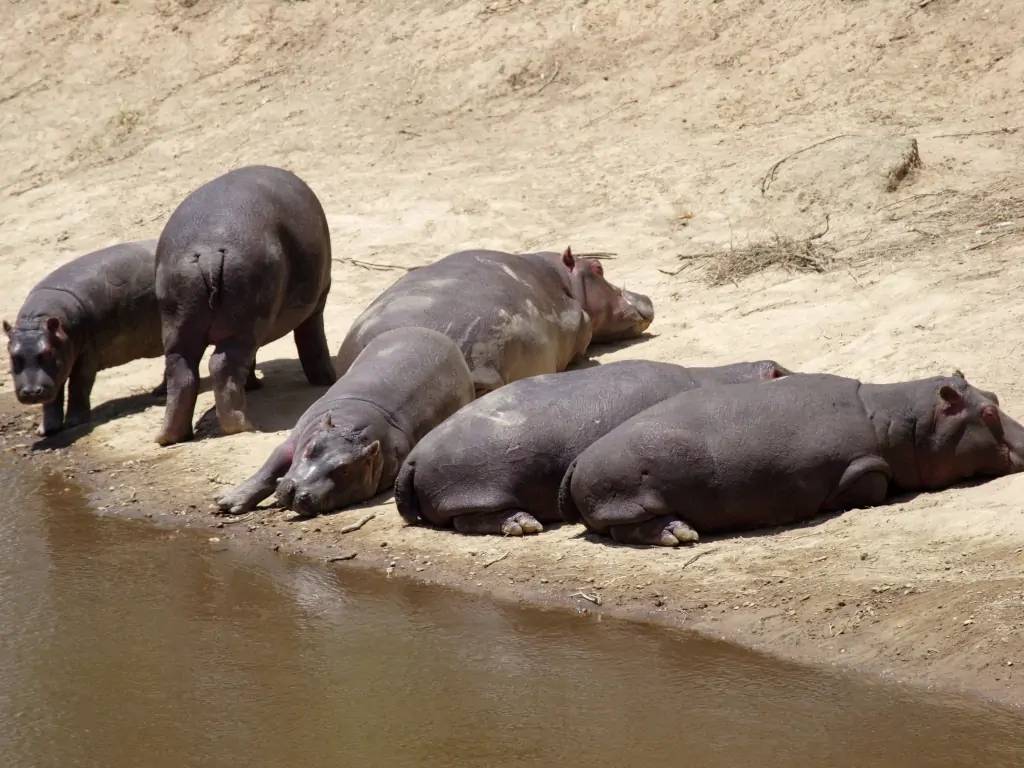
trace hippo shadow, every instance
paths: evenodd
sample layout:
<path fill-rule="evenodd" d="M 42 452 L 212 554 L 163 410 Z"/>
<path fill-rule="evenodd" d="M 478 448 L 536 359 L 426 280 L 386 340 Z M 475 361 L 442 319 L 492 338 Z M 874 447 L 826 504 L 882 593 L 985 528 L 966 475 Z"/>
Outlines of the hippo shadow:
<path fill-rule="evenodd" d="M 261 388 L 246 392 L 246 408 L 248 417 L 256 431 L 266 433 L 290 430 L 309 406 L 325 393 L 329 387 L 313 386 L 308 383 L 298 360 L 294 358 L 286 358 L 257 363 L 256 368 L 261 377 Z M 223 436 L 216 414 L 215 408 L 211 407 L 198 418 L 195 427 L 195 438 L 199 440 Z M 201 385 L 204 390 L 208 385 L 208 379 L 203 379 Z"/>
<path fill-rule="evenodd" d="M 582 357 L 575 361 L 569 368 L 570 370 L 591 368 L 600 364 L 600 360 L 595 356 L 601 356 L 629 348 L 636 344 L 654 339 L 657 336 L 645 332 L 639 336 L 633 338 L 607 342 L 593 342 Z"/>
<path fill-rule="evenodd" d="M 99 426 L 115 419 L 140 413 L 151 407 L 165 403 L 165 396 L 146 391 L 113 399 L 92 408 L 90 421 L 75 427 L 63 430 L 53 435 L 41 437 L 32 444 L 32 450 L 45 450 L 68 447 L 89 434 Z"/>

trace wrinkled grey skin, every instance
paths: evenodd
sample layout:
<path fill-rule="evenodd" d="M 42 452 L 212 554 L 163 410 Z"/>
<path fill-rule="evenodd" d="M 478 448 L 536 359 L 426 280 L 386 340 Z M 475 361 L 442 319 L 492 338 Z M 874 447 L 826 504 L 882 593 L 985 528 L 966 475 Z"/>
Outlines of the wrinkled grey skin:
<path fill-rule="evenodd" d="M 560 481 L 572 460 L 591 443 L 640 411 L 676 393 L 703 386 L 770 379 L 789 373 L 771 360 L 709 368 L 691 368 L 649 361 L 623 361 L 580 370 L 528 378 L 506 386 L 475 401 L 430 433 L 409 455 L 398 474 L 395 491 L 397 507 L 407 523 L 422 521 L 438 526 L 452 526 L 462 533 L 520 535 L 540 532 L 544 523 L 560 521 L 557 499 Z"/>
<path fill-rule="evenodd" d="M 473 375 L 478 395 L 521 378 L 560 371 L 585 352 L 591 342 L 636 337 L 653 321 L 653 308 L 649 298 L 614 287 L 605 280 L 601 263 L 593 258 L 574 258 L 568 248 L 564 253 L 511 254 L 493 251 L 466 251 L 452 254 L 430 265 L 409 272 L 378 297 L 355 321 L 338 354 L 338 370 L 343 373 L 361 349 L 380 333 L 401 326 L 429 327 L 452 338 L 459 345 Z"/>
<path fill-rule="evenodd" d="M 304 413 L 286 441 L 279 446 L 256 474 L 218 500 L 219 509 L 232 514 L 245 513 L 276 490 L 281 505 L 309 517 L 368 499 L 391 487 L 401 462 L 424 435 L 474 398 L 471 374 L 457 347 L 446 336 L 422 327 L 391 330 L 375 338 L 352 364 L 347 373 Z"/>
<path fill-rule="evenodd" d="M 565 519 L 582 519 L 588 527 L 624 543 L 673 545 L 697 541 L 698 534 L 736 531 L 796 523 L 826 512 L 879 505 L 893 492 L 941 489 L 972 477 L 1005 475 L 1024 469 L 1024 427 L 1000 411 L 996 395 L 971 387 L 961 376 L 941 377 L 895 384 L 873 385 L 835 376 L 798 374 L 758 386 L 743 384 L 680 394 L 646 410 L 591 445 L 566 473 L 560 498 Z"/>
<path fill-rule="evenodd" d="M 257 348 L 292 332 L 303 369 L 310 384 L 327 386 L 336 379 L 323 328 L 323 309 L 330 286 L 331 249 L 327 223 L 319 201 L 306 184 L 288 171 L 264 166 L 252 166 L 235 170 L 211 181 L 190 194 L 171 215 L 159 239 L 156 255 L 156 289 L 162 325 L 168 395 L 164 426 L 156 441 L 165 446 L 192 437 L 192 419 L 199 383 L 198 365 L 207 345 L 214 345 L 210 366 L 218 418 L 223 432 L 229 434 L 250 428 L 245 413 L 245 384 L 252 375 Z"/>
<path fill-rule="evenodd" d="M 154 288 L 154 255 L 156 240 L 120 244 L 84 255 L 56 269 L 30 291 L 13 325 L 4 321 L 16 397 L 24 404 L 43 404 L 43 418 L 38 432 L 44 436 L 90 421 L 90 395 L 98 371 L 138 359 L 161 356 L 162 351 L 159 316 Z M 65 390 L 67 390 L 67 412 L 65 416 Z"/>

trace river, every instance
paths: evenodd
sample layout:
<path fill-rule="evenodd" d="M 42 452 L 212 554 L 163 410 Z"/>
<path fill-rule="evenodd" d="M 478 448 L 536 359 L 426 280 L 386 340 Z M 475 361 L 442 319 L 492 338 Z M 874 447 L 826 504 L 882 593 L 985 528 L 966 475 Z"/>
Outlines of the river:
<path fill-rule="evenodd" d="M 789 664 L 664 629 L 517 607 L 347 569 L 331 570 L 303 560 L 234 548 L 193 531 L 174 531 L 94 513 L 82 488 L 59 475 L 3 454 L 0 478 L 5 501 L 0 522 L 0 749 L 4 766 L 136 768 L 323 766 L 622 766 L 893 767 L 1024 766 L 1024 717 L 970 699 L 953 699 Z"/>

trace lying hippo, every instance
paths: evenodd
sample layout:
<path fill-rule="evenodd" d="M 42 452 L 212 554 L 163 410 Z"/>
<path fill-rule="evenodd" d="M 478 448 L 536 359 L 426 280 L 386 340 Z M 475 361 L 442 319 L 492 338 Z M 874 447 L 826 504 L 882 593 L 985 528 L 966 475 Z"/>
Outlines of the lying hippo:
<path fill-rule="evenodd" d="M 566 473 L 559 498 L 566 519 L 582 519 L 590 530 L 608 534 L 622 543 L 672 545 L 697 541 L 699 534 L 743 530 L 794 523 L 828 512 L 881 504 L 890 493 L 941 489 L 971 477 L 1004 475 L 1024 469 L 1024 428 L 1000 411 L 996 395 L 972 387 L 960 375 L 876 386 L 830 375 L 795 375 L 760 386 L 740 385 L 680 394 L 653 406 L 604 436 L 582 453 Z"/>
<path fill-rule="evenodd" d="M 43 419 L 38 433 L 45 436 L 90 421 L 90 395 L 98 371 L 141 358 L 159 357 L 163 352 L 154 283 L 154 262 L 155 240 L 118 244 L 77 258 L 55 270 L 31 290 L 13 325 L 4 321 L 16 396 L 24 404 L 43 404 Z M 67 384 L 67 413 L 65 418 L 65 384 Z"/>
<path fill-rule="evenodd" d="M 647 361 L 623 361 L 586 369 L 525 379 L 497 390 L 469 405 L 428 435 L 409 455 L 398 475 L 395 492 L 398 510 L 409 524 L 422 520 L 438 526 L 451 525 L 462 533 L 521 535 L 542 531 L 542 523 L 560 521 L 557 499 L 559 484 L 570 462 L 586 447 L 624 421 L 648 407 L 679 392 L 703 386 L 776 378 L 789 372 L 771 360 L 701 369 Z"/>
<path fill-rule="evenodd" d="M 574 258 L 569 248 L 562 254 L 548 252 L 517 255 L 493 251 L 466 251 L 452 254 L 428 266 L 411 271 L 379 296 L 355 321 L 338 354 L 338 370 L 343 373 L 359 353 L 376 335 L 399 326 L 431 327 L 456 341 L 468 362 L 478 395 L 525 377 L 564 370 L 570 362 L 584 353 L 592 340 L 605 341 L 639 336 L 653 320 L 653 306 L 648 298 L 613 286 L 605 280 L 601 263 L 593 258 Z"/>
<path fill-rule="evenodd" d="M 318 199 L 304 182 L 289 172 L 272 167 L 252 166 L 229 172 L 194 191 L 174 210 L 159 239 L 156 255 L 156 290 L 162 323 L 168 397 L 164 426 L 156 441 L 164 446 L 191 438 L 192 418 L 199 385 L 198 366 L 207 345 L 215 346 L 210 362 L 218 418 L 223 432 L 230 434 L 250 428 L 245 413 L 244 384 L 252 375 L 257 348 L 293 331 L 302 367 L 310 384 L 327 386 L 336 379 L 324 333 L 322 312 L 330 286 L 331 249 L 327 223 Z"/>
<path fill-rule="evenodd" d="M 375 338 L 353 363 L 347 373 L 304 413 L 286 441 L 276 449 L 256 474 L 218 500 L 219 508 L 234 515 L 251 509 L 276 490 L 280 503 L 304 516 L 311 516 L 365 500 L 392 486 L 400 464 L 417 442 L 439 423 L 474 398 L 473 382 L 467 366 L 455 343 L 442 334 L 422 327 L 391 330 Z"/>

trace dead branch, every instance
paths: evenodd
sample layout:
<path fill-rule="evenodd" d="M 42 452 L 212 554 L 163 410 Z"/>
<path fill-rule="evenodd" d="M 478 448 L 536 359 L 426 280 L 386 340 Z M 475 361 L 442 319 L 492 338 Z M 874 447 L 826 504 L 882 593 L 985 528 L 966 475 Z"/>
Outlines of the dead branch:
<path fill-rule="evenodd" d="M 1017 127 L 1010 128 L 1004 127 L 1002 128 L 989 130 L 947 134 L 941 134 L 933 136 L 932 138 L 956 138 L 985 135 L 1008 134 L 1015 134 L 1021 129 Z"/>
<path fill-rule="evenodd" d="M 506 552 L 499 556 L 493 559 L 486 562 L 481 566 L 484 568 L 488 568 L 493 565 L 505 559 L 509 556 L 510 552 L 506 551 Z"/>
<path fill-rule="evenodd" d="M 634 98 L 628 100 L 617 106 L 593 118 L 582 126 L 586 128 L 606 118 L 615 112 L 626 107 L 627 106 L 638 103 L 638 99 Z"/>
<path fill-rule="evenodd" d="M 1012 232 L 1005 232 L 989 240 L 976 244 L 965 249 L 965 251 L 974 251 L 982 248 L 1010 235 L 1016 233 L 1011 231 Z"/>
<path fill-rule="evenodd" d="M 560 72 L 560 62 L 556 62 L 555 67 L 550 77 L 535 91 L 534 96 L 538 95 L 546 89 L 558 76 Z"/>
<path fill-rule="evenodd" d="M 376 517 L 376 513 L 370 513 L 354 523 L 345 526 L 339 529 L 339 534 L 345 534 L 356 531 L 363 527 L 367 523 L 371 520 Z"/>
<path fill-rule="evenodd" d="M 600 596 L 596 594 L 592 595 L 589 595 L 581 591 L 570 595 L 570 598 L 579 597 L 584 599 L 596 605 L 600 606 L 602 603 Z"/>
<path fill-rule="evenodd" d="M 713 553 L 718 550 L 714 548 L 712 549 L 705 549 L 701 551 L 694 555 L 690 558 L 681 566 L 679 570 L 683 570 L 696 561 L 701 558 L 705 556 Z"/>
<path fill-rule="evenodd" d="M 762 179 L 761 186 L 761 192 L 762 196 L 766 195 L 769 187 L 776 179 L 778 170 L 785 162 L 803 153 L 820 146 L 842 138 L 854 136 L 854 134 L 840 134 L 820 141 L 796 151 L 784 157 L 771 166 L 769 170 Z"/>
<path fill-rule="evenodd" d="M 331 557 L 327 558 L 327 562 L 335 562 L 348 561 L 356 558 L 358 553 L 353 552 L 344 555 L 336 556 Z"/>
<path fill-rule="evenodd" d="M 357 267 L 369 270 L 386 271 L 396 270 L 409 271 L 414 268 L 397 265 L 364 261 L 349 257 L 343 258 L 334 258 L 331 260 L 340 263 L 347 263 Z"/>

